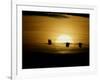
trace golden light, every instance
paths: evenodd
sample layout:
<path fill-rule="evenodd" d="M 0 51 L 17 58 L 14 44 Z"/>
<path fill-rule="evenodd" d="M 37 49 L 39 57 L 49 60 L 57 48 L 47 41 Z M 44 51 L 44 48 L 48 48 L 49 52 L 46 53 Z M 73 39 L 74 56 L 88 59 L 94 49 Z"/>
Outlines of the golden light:
<path fill-rule="evenodd" d="M 69 43 L 73 42 L 71 36 L 65 35 L 62 35 L 58 36 L 58 37 L 56 41 L 56 43 L 62 43 L 71 42 Z"/>

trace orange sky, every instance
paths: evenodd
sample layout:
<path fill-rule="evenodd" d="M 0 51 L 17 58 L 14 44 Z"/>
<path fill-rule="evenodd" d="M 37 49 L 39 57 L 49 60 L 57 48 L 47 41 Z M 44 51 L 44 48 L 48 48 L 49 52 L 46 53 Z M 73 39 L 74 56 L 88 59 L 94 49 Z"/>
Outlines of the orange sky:
<path fill-rule="evenodd" d="M 46 16 L 34 15 L 23 15 L 22 19 L 23 21 L 23 37 L 24 43 L 30 43 L 32 44 L 37 42 L 40 43 L 46 43 L 48 39 L 51 39 L 54 43 L 55 41 L 59 36 L 63 34 L 66 35 L 70 36 L 75 43 L 78 42 L 82 42 L 87 44 L 89 41 L 89 19 L 90 18 L 86 17 L 71 15 L 66 15 L 68 14 L 64 15 L 68 17 L 63 18 L 59 18 L 58 16 L 58 18 Z"/>

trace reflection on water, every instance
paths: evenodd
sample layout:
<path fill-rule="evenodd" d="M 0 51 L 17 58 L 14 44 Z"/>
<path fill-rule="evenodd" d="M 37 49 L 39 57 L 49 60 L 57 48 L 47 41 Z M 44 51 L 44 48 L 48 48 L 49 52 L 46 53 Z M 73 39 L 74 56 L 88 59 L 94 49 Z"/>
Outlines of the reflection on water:
<path fill-rule="evenodd" d="M 55 44 L 49 45 L 46 43 L 40 43 L 38 44 L 28 45 L 28 48 L 32 50 L 34 52 L 48 53 L 59 54 L 65 54 L 78 53 L 83 53 L 87 52 L 89 48 L 88 44 L 84 44 L 82 48 L 79 48 L 77 44 L 71 44 L 70 47 L 66 47 L 64 43 Z"/>

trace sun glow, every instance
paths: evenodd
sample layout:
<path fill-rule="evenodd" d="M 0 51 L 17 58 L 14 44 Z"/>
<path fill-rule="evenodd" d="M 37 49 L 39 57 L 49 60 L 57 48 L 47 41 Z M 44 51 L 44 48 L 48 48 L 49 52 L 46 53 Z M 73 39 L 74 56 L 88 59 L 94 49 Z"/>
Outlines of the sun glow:
<path fill-rule="evenodd" d="M 62 35 L 58 36 L 58 37 L 56 41 L 56 43 L 62 43 L 71 42 L 69 43 L 73 42 L 71 36 L 65 35 Z"/>

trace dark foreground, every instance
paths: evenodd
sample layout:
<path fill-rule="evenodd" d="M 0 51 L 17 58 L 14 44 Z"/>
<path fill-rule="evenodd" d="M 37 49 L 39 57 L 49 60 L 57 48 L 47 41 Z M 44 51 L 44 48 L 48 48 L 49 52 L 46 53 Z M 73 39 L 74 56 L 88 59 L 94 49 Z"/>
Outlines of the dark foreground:
<path fill-rule="evenodd" d="M 87 48 L 85 53 L 83 52 L 84 53 L 80 52 L 82 53 L 68 54 L 59 54 L 45 53 L 39 51 L 39 53 L 37 49 L 37 51 L 32 51 L 30 52 L 26 50 L 23 51 L 22 58 L 22 64 L 23 62 L 22 67 L 24 69 L 29 69 L 34 68 L 32 69 L 37 68 L 43 68 L 58 67 L 67 67 L 82 66 L 89 66 L 89 51 Z"/>

